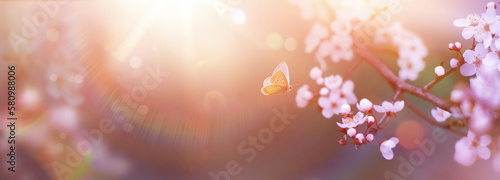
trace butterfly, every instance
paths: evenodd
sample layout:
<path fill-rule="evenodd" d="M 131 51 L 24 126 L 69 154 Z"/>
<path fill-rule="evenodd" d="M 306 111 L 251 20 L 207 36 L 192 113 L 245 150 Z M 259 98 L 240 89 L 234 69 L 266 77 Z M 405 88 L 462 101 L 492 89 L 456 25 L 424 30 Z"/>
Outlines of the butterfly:
<path fill-rule="evenodd" d="M 265 79 L 263 83 L 263 87 L 261 90 L 264 95 L 271 95 L 289 92 L 292 88 L 291 84 L 290 86 L 290 81 L 288 69 L 286 62 L 281 62 L 275 69 L 272 76 Z"/>

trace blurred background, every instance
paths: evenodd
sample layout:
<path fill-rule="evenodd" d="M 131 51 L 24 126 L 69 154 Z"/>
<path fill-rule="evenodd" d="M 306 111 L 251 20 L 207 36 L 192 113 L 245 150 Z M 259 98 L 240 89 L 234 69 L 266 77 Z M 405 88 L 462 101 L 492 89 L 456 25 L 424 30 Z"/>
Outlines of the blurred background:
<path fill-rule="evenodd" d="M 275 1 L 253 0 L 120 1 L 116 0 L 94 1 L 0 1 L 0 31 L 1 103 L 0 179 L 86 179 L 211 179 L 210 172 L 218 173 L 226 169 L 228 162 L 238 162 L 241 172 L 230 178 L 245 180 L 278 180 L 383 179 L 388 172 L 399 175 L 400 157 L 408 160 L 412 152 L 420 151 L 414 140 L 432 140 L 431 133 L 435 129 L 406 108 L 378 137 L 398 137 L 401 141 L 395 149 L 395 159 L 388 161 L 382 157 L 377 143 L 371 143 L 357 151 L 351 146 L 340 146 L 337 142 L 343 135 L 336 131 L 340 117 L 325 119 L 314 103 L 303 109 L 297 108 L 295 100 L 296 89 L 283 95 L 265 96 L 260 91 L 263 81 L 281 61 L 286 61 L 289 67 L 291 83 L 315 84 L 309 77 L 310 69 L 318 65 L 313 54 L 305 53 L 304 39 L 314 21 L 301 19 L 299 8 L 284 0 Z M 402 1 L 405 5 L 402 13 L 393 16 L 392 21 L 400 21 L 403 26 L 421 37 L 429 50 L 429 55 L 425 58 L 426 68 L 413 84 L 421 86 L 434 79 L 433 67 L 455 56 L 448 48 L 448 43 L 460 41 L 466 49 L 472 45 L 461 37 L 462 28 L 453 27 L 453 20 L 466 17 L 470 13 L 484 13 L 486 0 Z M 446 142 L 436 144 L 436 151 L 427 156 L 406 179 L 494 179 L 499 174 L 493 171 L 490 161 L 479 161 L 470 168 L 457 165 L 453 158 L 455 142 L 461 137 L 446 131 Z M 368 98 L 377 104 L 390 99 L 394 93 L 389 86 L 370 66 L 362 63 L 349 78 L 355 82 L 355 92 L 358 98 Z M 6 122 L 7 67 L 16 65 L 16 110 L 17 114 L 16 173 L 8 172 L 6 160 L 8 151 Z M 238 153 L 238 146 L 269 126 L 273 118 L 277 117 L 273 110 L 282 112 L 285 107 L 288 114 L 296 115 L 281 132 L 276 132 L 249 163 L 246 159 L 250 155 Z M 433 92 L 447 99 L 454 84 L 463 80 L 456 72 L 433 88 Z M 329 68 L 323 75 L 342 74 L 352 62 L 343 61 L 334 65 L 329 61 Z M 396 56 L 382 52 L 379 56 L 397 73 Z M 419 107 L 429 114 L 433 106 L 423 101 L 409 97 Z"/>

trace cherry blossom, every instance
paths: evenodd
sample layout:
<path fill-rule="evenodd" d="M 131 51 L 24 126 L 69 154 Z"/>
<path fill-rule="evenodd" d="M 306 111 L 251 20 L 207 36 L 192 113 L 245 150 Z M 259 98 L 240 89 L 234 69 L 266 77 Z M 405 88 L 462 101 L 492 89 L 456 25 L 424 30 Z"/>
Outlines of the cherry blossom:
<path fill-rule="evenodd" d="M 395 137 L 393 137 L 381 143 L 380 148 L 380 150 L 382 154 L 385 159 L 389 160 L 393 159 L 394 155 L 392 149 L 396 147 L 396 146 L 399 142 L 399 139 Z"/>
<path fill-rule="evenodd" d="M 419 75 L 419 74 L 425 67 L 425 63 L 420 59 L 413 57 L 400 57 L 397 62 L 397 63 L 400 67 L 399 75 L 400 79 L 405 80 L 407 79 L 413 81 L 417 79 Z"/>
<path fill-rule="evenodd" d="M 362 124 L 366 121 L 367 118 L 363 113 L 359 112 L 356 115 L 351 118 L 351 117 L 342 118 L 342 124 L 337 122 L 337 125 L 341 128 L 346 128 L 344 129 L 352 128 L 356 127 Z"/>
<path fill-rule="evenodd" d="M 477 134 L 484 134 L 488 133 L 493 126 L 493 121 L 494 117 L 493 112 L 491 112 L 485 107 L 478 103 L 476 103 L 473 108 L 471 115 L 470 122 L 470 130 L 471 130 Z"/>
<path fill-rule="evenodd" d="M 463 53 L 464 59 L 467 63 L 465 63 L 461 66 L 460 71 L 463 76 L 471 76 L 475 74 L 479 65 L 481 64 L 481 60 L 485 58 L 487 54 L 487 50 L 482 43 L 478 43 L 476 46 L 474 51 L 470 50 L 467 50 Z"/>
<path fill-rule="evenodd" d="M 461 138 L 455 145 L 455 152 L 454 157 L 457 162 L 465 166 L 471 166 L 475 162 L 478 157 L 485 160 L 490 158 L 491 154 L 490 150 L 487 146 L 491 143 L 491 135 L 476 136 L 473 132 L 469 131 L 466 137 Z"/>
<path fill-rule="evenodd" d="M 342 81 L 343 81 L 341 76 L 337 75 L 333 76 L 335 75 L 331 75 L 325 78 L 325 86 L 332 90 L 335 89 L 339 88 L 342 83 Z"/>
<path fill-rule="evenodd" d="M 485 18 L 483 18 L 476 14 L 470 14 L 464 19 L 458 19 L 454 21 L 454 25 L 458 27 L 465 27 L 462 32 L 462 35 L 464 39 L 469 39 L 473 36 L 475 40 L 479 42 L 484 42 L 484 46 L 488 48 L 492 41 L 492 36 L 486 23 L 484 19 Z"/>
<path fill-rule="evenodd" d="M 329 96 L 323 96 L 318 99 L 318 104 L 322 109 L 322 115 L 326 118 L 330 118 L 335 114 L 341 113 L 340 112 L 341 105 L 348 103 L 346 102 L 348 101 L 343 98 L 340 97 L 341 93 L 339 89 L 335 89 L 330 92 Z"/>
<path fill-rule="evenodd" d="M 404 106 L 404 101 L 397 101 L 393 103 L 392 103 L 385 101 L 384 101 L 381 106 L 377 105 L 374 105 L 374 108 L 377 112 L 382 113 L 394 113 L 398 112 L 402 110 Z"/>
<path fill-rule="evenodd" d="M 442 122 L 443 122 L 451 116 L 451 113 L 442 109 L 438 107 L 436 109 L 432 109 L 431 112 L 432 116 L 437 120 L 435 121 Z"/>
<path fill-rule="evenodd" d="M 338 33 L 331 36 L 330 40 L 333 46 L 333 48 L 331 54 L 331 58 L 334 63 L 338 62 L 341 60 L 350 60 L 354 57 L 354 53 L 351 48 L 353 41 L 352 37 L 345 34 Z"/>

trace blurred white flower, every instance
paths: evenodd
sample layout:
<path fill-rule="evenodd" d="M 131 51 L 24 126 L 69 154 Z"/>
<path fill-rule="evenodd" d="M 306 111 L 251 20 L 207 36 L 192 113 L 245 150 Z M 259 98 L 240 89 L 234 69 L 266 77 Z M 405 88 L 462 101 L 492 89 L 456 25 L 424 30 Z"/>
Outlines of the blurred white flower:
<path fill-rule="evenodd" d="M 310 76 L 313 80 L 317 80 L 317 79 L 322 77 L 322 70 L 320 68 L 316 67 L 315 67 L 313 68 L 312 68 L 310 72 Z"/>
<path fill-rule="evenodd" d="M 367 21 L 371 17 L 374 12 L 374 9 L 369 7 L 367 1 L 363 0 L 349 0 L 345 1 L 327 1 L 331 7 L 336 7 L 336 14 L 335 14 L 338 19 L 352 20 L 361 21 Z"/>
<path fill-rule="evenodd" d="M 389 160 L 393 159 L 394 155 L 392 149 L 396 147 L 396 146 L 399 142 L 399 139 L 395 137 L 393 137 L 381 143 L 380 148 L 380 150 L 382 154 L 385 159 Z"/>
<path fill-rule="evenodd" d="M 335 64 L 341 60 L 350 60 L 354 57 L 354 53 L 351 47 L 352 47 L 353 41 L 352 37 L 348 34 L 345 34 L 337 33 L 333 35 L 332 35 L 330 39 L 331 43 L 333 46 L 330 57 Z"/>
<path fill-rule="evenodd" d="M 310 92 L 309 87 L 308 85 L 304 85 L 298 89 L 296 97 L 296 103 L 299 108 L 303 108 L 307 106 L 309 102 L 313 97 L 313 95 L 311 91 Z"/>
<path fill-rule="evenodd" d="M 333 90 L 339 88 L 343 81 L 341 76 L 339 75 L 331 75 L 325 78 L 325 83 L 324 81 L 325 86 L 331 90 Z"/>
<path fill-rule="evenodd" d="M 436 109 L 432 109 L 431 112 L 432 116 L 437 120 L 435 121 L 442 122 L 443 122 L 451 116 L 451 113 L 442 109 L 438 107 Z"/>
<path fill-rule="evenodd" d="M 331 25 L 330 23 L 330 28 L 335 34 L 339 34 L 349 36 L 350 32 L 351 34 L 352 27 L 350 22 L 349 21 L 339 20 L 334 20 L 336 21 L 332 21 Z"/>
<path fill-rule="evenodd" d="M 327 57 L 331 57 L 331 54 L 334 47 L 331 41 L 323 41 L 319 46 L 319 47 L 315 54 L 315 59 L 317 60 L 320 65 L 320 67 L 322 70 L 326 70 L 326 62 L 325 58 Z"/>
<path fill-rule="evenodd" d="M 315 18 L 316 16 L 321 19 L 327 19 L 328 15 L 325 8 L 324 8 L 319 0 L 289 0 L 290 3 L 298 6 L 301 10 L 301 17 L 306 20 Z"/>
<path fill-rule="evenodd" d="M 356 106 L 359 111 L 364 112 L 370 111 L 373 107 L 373 106 L 372 102 L 365 98 L 362 98 L 360 102 L 356 104 Z"/>
<path fill-rule="evenodd" d="M 476 134 L 481 134 L 479 135 L 485 134 L 489 132 L 493 126 L 494 115 L 492 114 L 495 112 L 490 112 L 490 110 L 478 103 L 476 103 L 473 108 L 469 124 L 470 128 L 471 132 L 472 131 Z"/>
<path fill-rule="evenodd" d="M 354 83 L 350 80 L 348 80 L 344 82 L 341 88 L 341 98 L 345 99 L 346 100 L 348 104 L 355 104 L 357 102 L 357 98 L 355 94 L 354 93 Z"/>
<path fill-rule="evenodd" d="M 337 121 L 337 125 L 341 128 L 347 129 L 356 127 L 362 124 L 366 121 L 367 118 L 366 117 L 363 113 L 359 112 L 356 115 L 351 118 L 351 117 L 342 118 L 342 124 L 338 122 Z"/>
<path fill-rule="evenodd" d="M 305 48 L 306 53 L 310 53 L 320 44 L 321 40 L 328 37 L 329 33 L 329 32 L 328 28 L 324 26 L 320 23 L 314 23 L 305 40 L 306 50 Z"/>
<path fill-rule="evenodd" d="M 374 108 L 377 112 L 382 113 L 387 113 L 391 112 L 394 113 L 398 112 L 402 110 L 404 106 L 404 101 L 397 101 L 393 103 L 392 103 L 385 101 L 384 101 L 381 106 L 377 105 L 374 105 Z"/>
<path fill-rule="evenodd" d="M 500 70 L 500 64 L 498 62 L 499 60 L 498 53 L 494 52 L 491 52 L 486 55 L 486 56 L 483 60 L 483 65 L 495 68 L 495 69 Z"/>
<path fill-rule="evenodd" d="M 319 94 L 322 96 L 324 96 L 328 95 L 329 91 L 328 88 L 324 87 L 323 86 L 320 90 Z"/>
<path fill-rule="evenodd" d="M 422 62 L 422 58 L 426 57 L 428 53 L 428 52 L 427 48 L 423 42 L 419 37 L 412 33 L 408 33 L 409 37 L 405 38 L 402 38 L 398 45 L 399 45 L 399 49 L 398 54 L 401 57 L 412 57 L 416 58 Z"/>
<path fill-rule="evenodd" d="M 455 145 L 455 150 L 454 159 L 460 164 L 466 166 L 470 166 L 476 161 L 477 157 L 487 160 L 491 156 L 491 152 L 487 146 L 491 143 L 491 135 L 485 135 L 478 137 L 471 131 L 469 131 L 466 137 L 461 138 Z"/>
<path fill-rule="evenodd" d="M 423 60 L 413 57 L 401 57 L 401 55 L 397 61 L 397 63 L 401 69 L 400 68 L 399 74 L 399 78 L 403 80 L 407 80 L 413 81 L 417 79 L 418 77 L 420 72 L 425 69 L 425 64 Z"/>
<path fill-rule="evenodd" d="M 322 115 L 326 118 L 330 118 L 335 114 L 339 114 L 340 110 L 342 104 L 346 104 L 348 102 L 343 98 L 341 98 L 340 94 L 341 94 L 340 90 L 336 89 L 331 91 L 329 95 L 330 96 L 321 96 L 318 100 L 318 104 L 322 109 Z"/>

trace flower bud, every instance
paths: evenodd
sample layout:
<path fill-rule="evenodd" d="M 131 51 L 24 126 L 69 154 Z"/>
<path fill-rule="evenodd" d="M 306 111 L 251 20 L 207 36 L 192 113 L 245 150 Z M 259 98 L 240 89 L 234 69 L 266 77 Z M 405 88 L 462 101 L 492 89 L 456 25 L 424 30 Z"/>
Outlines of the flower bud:
<path fill-rule="evenodd" d="M 366 136 L 366 140 L 369 142 L 372 142 L 374 139 L 374 135 L 373 134 L 369 134 Z"/>
<path fill-rule="evenodd" d="M 454 50 L 454 48 L 455 44 L 453 43 L 449 43 L 449 50 Z"/>
<path fill-rule="evenodd" d="M 445 69 L 441 66 L 436 66 L 435 69 L 435 74 L 438 76 L 443 76 L 445 73 Z"/>
<path fill-rule="evenodd" d="M 365 98 L 364 98 L 357 104 L 356 105 L 359 111 L 364 112 L 366 112 L 372 109 L 373 107 L 373 106 L 372 102 Z"/>
<path fill-rule="evenodd" d="M 463 47 L 462 46 L 460 42 L 455 42 L 455 44 L 454 45 L 457 50 L 459 50 Z"/>
<path fill-rule="evenodd" d="M 453 68 L 459 67 L 458 66 L 459 61 L 455 58 L 452 58 L 450 61 L 450 66 Z"/>
<path fill-rule="evenodd" d="M 338 143 L 341 145 L 346 145 L 347 143 L 345 139 L 341 139 L 337 141 L 339 142 Z"/>
<path fill-rule="evenodd" d="M 340 114 L 347 115 L 351 112 L 351 109 L 350 105 L 347 104 L 343 104 L 341 107 Z"/>
<path fill-rule="evenodd" d="M 355 138 L 357 139 L 359 143 L 363 144 L 365 142 L 365 138 L 363 134 L 361 133 L 357 133 L 359 134 L 356 134 Z"/>
<path fill-rule="evenodd" d="M 353 128 L 349 128 L 347 131 L 347 135 L 350 137 L 352 137 L 358 132 Z"/>
<path fill-rule="evenodd" d="M 373 116 L 368 116 L 367 119 L 367 126 L 370 127 L 375 123 L 375 120 Z"/>

